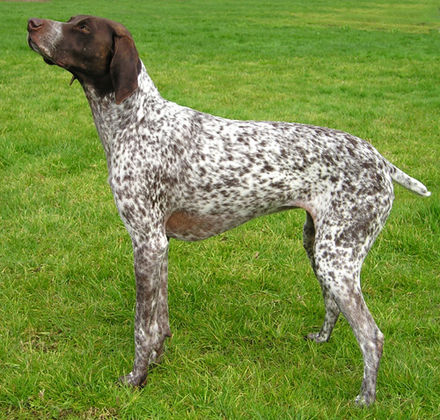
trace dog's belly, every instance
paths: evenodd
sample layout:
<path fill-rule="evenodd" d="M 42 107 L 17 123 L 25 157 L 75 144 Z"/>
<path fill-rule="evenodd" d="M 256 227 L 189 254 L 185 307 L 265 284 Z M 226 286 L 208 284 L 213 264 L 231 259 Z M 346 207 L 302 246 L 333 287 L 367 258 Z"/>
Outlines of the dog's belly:
<path fill-rule="evenodd" d="M 180 210 L 173 213 L 168 219 L 166 223 L 166 230 L 167 236 L 177 239 L 187 241 L 195 241 L 205 239 L 223 232 L 234 227 L 239 224 L 243 223 L 245 221 L 237 221 L 233 222 L 224 216 L 200 215 L 188 212 L 183 210 Z"/>
<path fill-rule="evenodd" d="M 173 238 L 185 241 L 196 241 L 206 239 L 231 229 L 244 223 L 256 217 L 263 215 L 294 208 L 298 208 L 298 206 L 283 206 L 263 213 L 243 216 L 239 217 L 225 214 L 219 215 L 205 215 L 193 213 L 183 210 L 174 211 L 167 220 L 165 225 L 167 236 Z"/>

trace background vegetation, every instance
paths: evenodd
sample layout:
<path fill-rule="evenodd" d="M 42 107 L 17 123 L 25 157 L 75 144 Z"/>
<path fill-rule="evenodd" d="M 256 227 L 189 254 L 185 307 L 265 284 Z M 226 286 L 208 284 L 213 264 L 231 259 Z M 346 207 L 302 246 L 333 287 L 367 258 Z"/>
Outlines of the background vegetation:
<path fill-rule="evenodd" d="M 434 418 L 440 416 L 440 326 L 439 252 L 440 216 L 439 188 L 440 180 L 440 18 L 438 1 L 402 0 L 315 1 L 301 0 L 228 0 L 68 1 L 55 0 L 48 2 L 1 2 L 0 73 L 0 409 L 3 419 L 56 418 L 68 419 L 219 418 Z M 130 242 L 117 214 L 106 179 L 106 161 L 84 96 L 78 83 L 69 88 L 69 73 L 46 65 L 26 44 L 26 21 L 31 16 L 64 20 L 79 13 L 101 15 L 124 23 L 134 35 L 140 55 L 164 97 L 204 111 L 231 118 L 296 121 L 342 129 L 371 141 L 387 158 L 426 184 L 434 196 L 424 200 L 397 186 L 393 213 L 363 267 L 363 290 L 369 306 L 387 339 L 378 382 L 378 403 L 370 410 L 359 409 L 352 403 L 362 379 L 362 358 L 347 322 L 341 318 L 328 345 L 319 345 L 302 340 L 304 335 L 319 328 L 324 314 L 321 295 L 300 242 L 304 213 L 295 210 L 262 218 L 210 240 L 191 244 L 172 241 L 170 256 L 170 308 L 173 337 L 168 343 L 164 363 L 150 374 L 148 386 L 139 392 L 116 386 L 116 378 L 132 369 L 134 288 Z"/>

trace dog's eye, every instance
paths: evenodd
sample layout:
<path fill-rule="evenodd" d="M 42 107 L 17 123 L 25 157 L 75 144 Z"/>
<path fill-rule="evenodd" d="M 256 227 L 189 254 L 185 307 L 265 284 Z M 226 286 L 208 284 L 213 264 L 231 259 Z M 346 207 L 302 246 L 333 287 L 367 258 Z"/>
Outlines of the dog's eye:
<path fill-rule="evenodd" d="M 82 23 L 78 24 L 77 28 L 82 32 L 86 34 L 90 33 L 90 30 L 86 23 Z"/>

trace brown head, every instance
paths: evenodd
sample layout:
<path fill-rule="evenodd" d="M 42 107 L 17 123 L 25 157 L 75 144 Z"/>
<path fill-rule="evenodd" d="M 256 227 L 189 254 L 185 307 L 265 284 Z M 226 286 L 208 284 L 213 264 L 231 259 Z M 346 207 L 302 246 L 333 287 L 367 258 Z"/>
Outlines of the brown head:
<path fill-rule="evenodd" d="M 80 15 L 71 18 L 67 23 L 33 18 L 28 20 L 28 42 L 31 48 L 40 54 L 48 64 L 55 64 L 67 70 L 84 85 L 93 87 L 99 94 L 104 95 L 111 92 L 115 93 L 116 104 L 119 104 L 129 97 L 138 87 L 137 79 L 141 68 L 139 57 L 132 37 L 128 30 L 121 24 L 106 19 L 90 16 Z"/>

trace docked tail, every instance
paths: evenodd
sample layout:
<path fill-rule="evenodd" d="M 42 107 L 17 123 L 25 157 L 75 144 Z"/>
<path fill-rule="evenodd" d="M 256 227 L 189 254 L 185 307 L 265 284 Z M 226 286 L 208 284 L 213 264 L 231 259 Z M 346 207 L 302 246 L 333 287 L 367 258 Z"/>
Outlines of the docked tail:
<path fill-rule="evenodd" d="M 426 197 L 430 196 L 431 194 L 423 184 L 417 180 L 411 177 L 401 170 L 395 166 L 393 164 L 389 163 L 391 169 L 390 173 L 393 180 L 399 184 L 413 192 Z"/>

